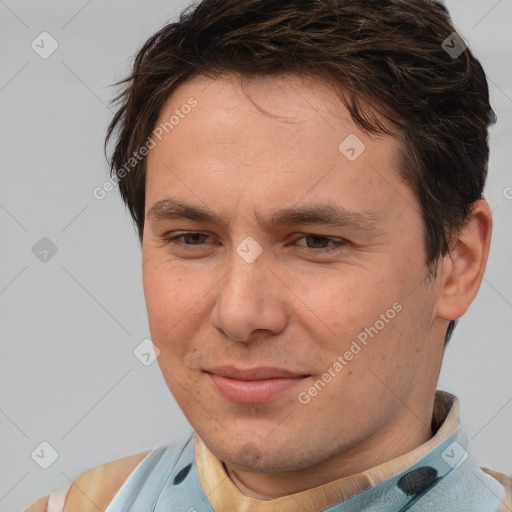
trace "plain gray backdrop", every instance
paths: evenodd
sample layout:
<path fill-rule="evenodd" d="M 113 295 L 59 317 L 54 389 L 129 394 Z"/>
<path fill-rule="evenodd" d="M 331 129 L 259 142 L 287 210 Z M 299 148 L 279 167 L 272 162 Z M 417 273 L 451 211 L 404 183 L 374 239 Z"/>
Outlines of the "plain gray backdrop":
<path fill-rule="evenodd" d="M 132 351 L 149 335 L 142 287 L 140 247 L 130 219 L 115 189 L 100 201 L 91 192 L 109 177 L 103 153 L 103 138 L 112 113 L 106 105 L 117 90 L 108 86 L 128 74 L 132 56 L 146 39 L 188 5 L 189 1 L 51 0 L 0 0 L 0 259 L 1 382 L 0 387 L 0 512 L 21 510 L 41 496 L 65 484 L 92 466 L 185 437 L 191 430 L 169 392 L 156 363 L 144 367 Z M 467 432 L 475 456 L 480 464 L 512 475 L 512 268 L 512 177 L 511 173 L 512 85 L 512 0 L 454 0 L 447 2 L 456 27 L 485 67 L 498 124 L 490 130 L 491 158 L 485 196 L 494 213 L 494 230 L 489 264 L 479 295 L 459 324 L 445 356 L 439 388 L 452 392 L 460 399 L 462 423 Z M 46 470 L 40 466 L 51 462 L 53 451 L 44 442 L 56 450 L 57 458 Z"/>

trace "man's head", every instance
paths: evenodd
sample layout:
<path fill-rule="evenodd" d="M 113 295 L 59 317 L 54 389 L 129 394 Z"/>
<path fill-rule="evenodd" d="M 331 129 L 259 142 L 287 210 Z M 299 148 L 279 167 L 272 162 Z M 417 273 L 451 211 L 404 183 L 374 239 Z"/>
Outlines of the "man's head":
<path fill-rule="evenodd" d="M 488 101 L 488 89 L 484 71 L 468 49 L 453 58 L 462 42 L 448 38 L 454 31 L 445 7 L 439 2 L 397 0 L 364 2 L 350 1 L 206 1 L 182 14 L 179 22 L 169 24 L 149 39 L 137 55 L 133 74 L 125 80 L 129 85 L 120 97 L 123 102 L 109 129 L 108 139 L 116 128 L 122 128 L 111 162 L 113 171 L 120 172 L 120 192 L 130 211 L 142 241 L 145 213 L 145 185 L 146 161 L 141 152 L 156 127 L 157 137 L 173 128 L 171 121 L 158 131 L 156 119 L 166 100 L 179 85 L 197 75 L 215 76 L 228 70 L 248 76 L 270 76 L 282 73 L 311 74 L 334 85 L 358 126 L 370 133 L 388 132 L 382 121 L 385 117 L 402 141 L 397 170 L 411 185 L 419 197 L 424 221 L 423 227 L 427 264 L 433 274 L 438 257 L 447 253 L 450 233 L 462 225 L 473 202 L 482 196 L 488 160 L 487 127 L 494 117 Z M 452 321 L 445 336 L 447 343 L 455 325 Z M 371 100 L 373 109 L 367 109 L 361 100 Z M 447 45 L 455 47 L 455 54 L 446 52 Z M 129 162 L 135 152 L 138 158 Z"/>
<path fill-rule="evenodd" d="M 136 223 L 142 243 L 144 286 L 152 339 L 161 351 L 159 362 L 169 386 L 192 425 L 215 453 L 234 467 L 267 471 L 297 470 L 321 462 L 338 453 L 367 452 L 380 441 L 392 439 L 398 427 L 412 444 L 430 431 L 429 418 L 445 340 L 476 294 L 487 259 L 490 236 L 490 212 L 482 197 L 488 156 L 487 127 L 491 119 L 487 85 L 481 66 L 467 49 L 454 56 L 459 46 L 445 9 L 440 3 L 421 0 L 356 1 L 206 0 L 151 37 L 140 51 L 108 134 L 120 129 L 112 160 L 122 195 Z M 276 367 L 301 377 L 260 388 L 232 386 L 235 369 L 258 369 L 274 376 Z M 384 456 L 393 456 L 393 445 Z"/>

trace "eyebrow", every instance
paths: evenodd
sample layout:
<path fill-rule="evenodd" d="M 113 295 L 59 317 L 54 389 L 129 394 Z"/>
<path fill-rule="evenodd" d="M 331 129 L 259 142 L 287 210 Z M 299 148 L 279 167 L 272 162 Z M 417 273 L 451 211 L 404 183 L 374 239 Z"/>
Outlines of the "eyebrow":
<path fill-rule="evenodd" d="M 316 202 L 306 206 L 286 208 L 273 213 L 264 223 L 271 228 L 275 228 L 279 226 L 313 224 L 326 225 L 336 227 L 347 227 L 370 232 L 375 230 L 378 218 L 376 214 L 368 211 L 360 212 L 350 211 L 332 202 Z M 168 198 L 154 203 L 148 211 L 147 219 L 154 221 L 176 219 L 187 219 L 192 221 L 212 223 L 220 225 L 229 230 L 229 224 L 227 220 L 204 208 L 174 199 Z"/>

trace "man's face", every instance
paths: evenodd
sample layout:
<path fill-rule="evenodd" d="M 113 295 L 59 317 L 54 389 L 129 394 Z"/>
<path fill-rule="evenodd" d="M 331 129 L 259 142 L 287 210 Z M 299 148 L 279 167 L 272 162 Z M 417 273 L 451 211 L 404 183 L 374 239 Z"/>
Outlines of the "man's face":
<path fill-rule="evenodd" d="M 159 363 L 168 386 L 193 427 L 214 454 L 236 468 L 281 472 L 310 466 L 343 451 L 371 449 L 392 432 L 424 429 L 429 422 L 442 347 L 442 327 L 435 315 L 437 284 L 427 278 L 421 207 L 412 189 L 398 177 L 399 143 L 393 136 L 371 137 L 360 130 L 331 89 L 315 80 L 291 76 L 246 82 L 243 91 L 238 77 L 228 76 L 211 81 L 201 77 L 181 85 L 162 109 L 156 128 L 175 116 L 148 155 L 146 187 L 146 221 L 143 240 L 143 280 L 152 340 L 160 350 Z M 339 214 L 338 224 L 277 212 L 315 208 L 319 216 Z M 214 220 L 199 216 L 183 217 L 171 201 L 206 211 Z"/>

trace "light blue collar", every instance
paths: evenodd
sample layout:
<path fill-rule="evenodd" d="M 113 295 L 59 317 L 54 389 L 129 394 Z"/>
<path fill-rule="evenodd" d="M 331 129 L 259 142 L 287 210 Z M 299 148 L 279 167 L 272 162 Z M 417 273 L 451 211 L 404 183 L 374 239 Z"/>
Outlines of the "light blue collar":
<path fill-rule="evenodd" d="M 417 463 L 395 476 L 378 484 L 343 502 L 329 508 L 324 512 L 384 512 L 424 512 L 495 512 L 504 496 L 505 490 L 495 479 L 481 471 L 467 451 L 467 437 L 459 427 Z M 130 475 L 105 512 L 236 512 L 220 510 L 214 511 L 203 492 L 199 479 L 194 453 L 193 435 L 183 444 L 172 444 L 159 447 L 150 452 Z"/>

